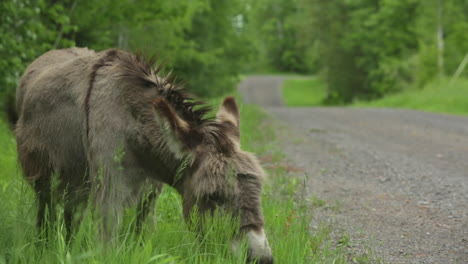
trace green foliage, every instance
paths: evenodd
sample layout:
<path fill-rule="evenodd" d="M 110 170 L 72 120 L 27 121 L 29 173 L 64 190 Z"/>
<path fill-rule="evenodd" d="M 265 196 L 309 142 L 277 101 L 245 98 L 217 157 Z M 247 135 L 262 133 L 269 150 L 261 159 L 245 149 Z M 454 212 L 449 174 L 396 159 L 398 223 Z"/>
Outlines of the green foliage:
<path fill-rule="evenodd" d="M 336 0 L 297 0 L 293 1 L 275 0 L 252 1 L 247 27 L 252 33 L 257 53 L 254 70 L 267 71 L 291 71 L 321 74 L 325 83 L 326 101 L 330 104 L 342 104 L 350 103 L 354 100 L 369 100 L 379 98 L 385 95 L 416 87 L 420 88 L 435 78 L 453 74 L 468 51 L 468 2 L 464 0 L 431 0 L 427 1 L 409 0 L 362 0 L 358 1 Z M 442 43 L 438 42 L 437 34 L 439 26 L 443 29 Z M 461 74 L 468 76 L 468 69 Z"/>
<path fill-rule="evenodd" d="M 324 69 L 324 78 L 327 84 L 328 94 L 328 101 L 350 103 L 355 97 L 368 99 L 401 89 L 403 84 L 411 81 L 408 65 L 405 60 L 417 47 L 417 41 L 414 37 L 415 12 L 418 6 L 418 1 L 413 0 L 395 1 L 391 0 L 369 1 L 341 1 L 337 0 L 327 1 L 310 0 L 306 2 L 307 12 L 312 19 L 309 33 L 313 41 L 317 41 L 322 55 L 320 63 Z M 322 10 L 331 10 L 326 13 Z"/>
<path fill-rule="evenodd" d="M 241 73 L 246 71 L 269 72 L 293 72 L 321 74 L 325 83 L 327 103 L 336 104 L 349 103 L 356 99 L 368 100 L 415 87 L 421 87 L 439 77 L 453 75 L 468 50 L 468 4 L 466 0 L 362 0 L 358 1 L 338 0 L 198 0 L 194 1 L 174 0 L 116 0 L 65 0 L 61 1 L 43 0 L 5 0 L 0 3 L 0 89 L 0 107 L 12 99 L 17 82 L 27 64 L 47 50 L 72 46 L 85 46 L 98 50 L 114 47 L 133 51 L 140 50 L 147 54 L 157 54 L 190 89 L 199 96 L 214 96 L 232 91 Z M 437 39 L 438 27 L 443 30 L 442 39 Z M 460 75 L 467 77 L 468 73 L 466 69 Z"/>
<path fill-rule="evenodd" d="M 417 42 L 414 36 L 414 19 L 418 1 L 414 0 L 395 1 L 391 0 L 385 0 L 376 5 L 371 2 L 363 6 L 357 6 L 362 10 L 353 12 L 351 18 L 354 32 L 345 35 L 345 47 L 360 55 L 356 60 L 359 68 L 366 73 L 367 77 L 363 84 L 368 84 L 369 91 L 364 92 L 363 97 L 370 96 L 370 97 L 379 96 L 402 88 L 396 85 L 403 83 L 408 77 L 407 69 L 404 65 L 404 58 L 417 47 Z"/>
<path fill-rule="evenodd" d="M 6 100 L 11 100 L 19 78 L 24 70 L 27 64 L 39 55 L 50 49 L 59 46 L 68 46 L 75 45 L 73 41 L 62 36 L 72 32 L 77 28 L 72 26 L 69 17 L 65 14 L 65 9 L 63 5 L 59 3 L 52 5 L 44 0 L 6 0 L 0 2 L 0 56 L 2 59 L 0 61 L 0 108 L 2 108 Z"/>
<path fill-rule="evenodd" d="M 442 5 L 438 6 L 439 0 L 432 0 L 420 5 L 417 13 L 416 36 L 419 42 L 418 51 L 414 56 L 415 66 L 413 70 L 416 82 L 415 86 L 420 88 L 432 80 L 439 75 L 438 62 L 438 54 L 436 32 L 439 21 L 437 20 L 439 8 L 442 8 L 442 19 L 441 23 L 444 30 L 444 54 L 443 52 L 444 64 L 443 75 L 453 75 L 468 50 L 468 37 L 466 33 L 468 30 L 468 2 L 465 0 L 441 0 Z M 468 78 L 468 71 L 464 70 L 463 75 Z"/>
<path fill-rule="evenodd" d="M 61 1 L 41 0 L 37 1 L 27 0 L 5 0 L 0 3 L 0 57 L 0 105 L 12 99 L 19 78 L 28 64 L 48 50 L 73 46 L 85 46 L 99 51 L 115 47 L 133 51 L 138 50 L 150 55 L 157 54 L 164 63 L 198 96 L 211 96 L 225 93 L 234 89 L 245 62 L 253 51 L 250 47 L 250 40 L 244 32 L 242 18 L 246 11 L 242 1 L 210 0 L 185 1 L 181 0 L 139 0 L 135 1 L 121 0 L 117 1 L 67 0 Z"/>
<path fill-rule="evenodd" d="M 249 47 L 250 43 L 241 28 L 242 24 L 235 23 L 242 23 L 243 6 L 238 1 L 224 0 L 211 0 L 205 2 L 206 6 L 202 10 L 194 15 L 190 29 L 185 31 L 184 40 L 185 44 L 180 51 L 186 50 L 185 53 L 179 52 L 172 64 L 176 72 L 181 72 L 180 76 L 201 95 L 210 96 L 219 95 L 231 91 L 239 81 L 239 72 L 243 69 L 243 65 L 252 50 Z"/>
<path fill-rule="evenodd" d="M 445 52 L 444 56 L 445 60 L 445 74 L 452 75 L 456 70 L 465 54 L 468 52 L 468 30 L 468 1 L 464 0 L 445 0 L 443 8 L 444 8 L 443 24 L 445 32 Z M 468 70 L 465 70 L 464 76 L 468 78 Z"/>
<path fill-rule="evenodd" d="M 275 71 L 296 72 L 307 72 L 310 66 L 304 54 L 314 49 L 308 43 L 301 40 L 303 21 L 298 0 L 261 0 L 257 1 L 249 1 L 250 10 L 246 24 L 247 29 L 252 37 L 257 51 L 257 55 L 253 62 L 253 69 L 262 71 L 270 68 Z"/>

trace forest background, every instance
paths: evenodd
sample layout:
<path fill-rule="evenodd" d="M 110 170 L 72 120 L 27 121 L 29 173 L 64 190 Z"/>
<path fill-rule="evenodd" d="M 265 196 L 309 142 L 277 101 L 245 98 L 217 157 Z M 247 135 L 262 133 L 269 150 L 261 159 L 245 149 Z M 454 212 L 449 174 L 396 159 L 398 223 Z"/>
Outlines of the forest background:
<path fill-rule="evenodd" d="M 224 0 L 99 0 L 3 0 L 0 5 L 0 108 L 5 109 L 8 104 L 14 101 L 14 92 L 20 76 L 30 62 L 48 50 L 76 46 L 100 50 L 114 47 L 132 51 L 141 51 L 148 55 L 156 54 L 197 96 L 210 97 L 233 91 L 242 75 L 253 73 L 298 73 L 318 76 L 323 80 L 325 97 L 322 104 L 347 104 L 357 101 L 372 100 L 403 91 L 421 89 L 438 78 L 468 78 L 468 71 L 464 69 L 468 58 L 468 0 Z"/>

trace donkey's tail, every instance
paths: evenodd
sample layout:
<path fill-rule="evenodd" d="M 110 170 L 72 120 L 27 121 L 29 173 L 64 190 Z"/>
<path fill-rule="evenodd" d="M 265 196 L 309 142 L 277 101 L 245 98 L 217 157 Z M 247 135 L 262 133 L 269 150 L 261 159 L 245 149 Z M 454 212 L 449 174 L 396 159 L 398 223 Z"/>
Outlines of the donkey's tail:
<path fill-rule="evenodd" d="M 7 117 L 7 121 L 8 121 L 12 130 L 14 130 L 17 122 L 18 120 L 18 115 L 14 98 L 11 97 L 10 96 L 6 102 L 5 108 Z"/>

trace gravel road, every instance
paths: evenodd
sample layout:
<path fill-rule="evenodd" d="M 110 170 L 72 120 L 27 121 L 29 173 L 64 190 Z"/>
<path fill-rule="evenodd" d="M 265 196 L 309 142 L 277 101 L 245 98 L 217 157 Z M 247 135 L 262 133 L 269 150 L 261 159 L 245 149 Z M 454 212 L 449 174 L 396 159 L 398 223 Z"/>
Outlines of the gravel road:
<path fill-rule="evenodd" d="M 362 253 L 368 251 L 365 247 L 371 245 L 375 254 L 382 257 L 385 263 L 468 263 L 468 117 L 464 117 L 397 109 L 323 108 L 289 108 L 282 106 L 280 89 L 283 77 L 253 76 L 245 79 L 238 88 L 247 102 L 260 104 L 273 118 L 280 133 L 280 144 L 288 160 L 304 172 L 296 172 L 300 177 L 306 175 L 309 194 L 324 200 L 331 205 L 315 209 L 315 218 L 312 227 L 319 223 L 330 222 L 336 227 L 342 229 L 351 236 L 350 250 Z"/>

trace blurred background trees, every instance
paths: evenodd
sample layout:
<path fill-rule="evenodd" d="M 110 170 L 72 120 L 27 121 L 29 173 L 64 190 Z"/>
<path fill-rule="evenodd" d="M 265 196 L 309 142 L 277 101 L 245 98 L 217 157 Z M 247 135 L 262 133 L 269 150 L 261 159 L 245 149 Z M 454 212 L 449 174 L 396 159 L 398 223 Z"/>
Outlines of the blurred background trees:
<path fill-rule="evenodd" d="M 320 75 L 325 80 L 327 96 L 326 103 L 335 104 L 350 103 L 356 99 L 369 100 L 407 89 L 419 89 L 434 79 L 452 76 L 468 52 L 468 0 L 354 0 L 259 0 L 251 2 L 251 9 L 249 13 L 251 26 L 256 32 L 256 46 L 262 58 L 258 60 L 260 68 L 281 71 L 303 72 Z M 466 69 L 461 74 L 468 78 L 468 70 Z"/>
<path fill-rule="evenodd" d="M 242 21 L 246 6 L 243 1 L 219 0 L 199 0 L 195 1 L 175 0 L 99 0 L 3 0 L 0 4 L 0 106 L 4 107 L 7 101 L 12 100 L 18 80 L 27 65 L 33 60 L 48 50 L 73 46 L 82 46 L 97 50 L 101 50 L 115 47 L 133 51 L 142 51 L 149 55 L 155 54 L 191 89 L 200 96 L 212 96 L 232 91 L 239 79 L 240 74 L 247 59 L 254 51 L 242 29 Z"/>
<path fill-rule="evenodd" d="M 326 83 L 326 102 L 332 104 L 349 103 L 357 99 L 368 100 L 407 89 L 417 89 L 436 78 L 451 77 L 459 67 L 468 50 L 468 0 L 326 0 L 137 0 L 2 0 L 0 6 L 0 106 L 12 100 L 18 79 L 26 67 L 32 60 L 48 50 L 73 46 L 85 46 L 98 50 L 114 47 L 133 51 L 140 50 L 148 54 L 157 54 L 193 92 L 201 96 L 213 96 L 233 91 L 241 73 L 290 72 L 320 75 Z M 468 77 L 468 70 L 464 69 L 459 75 Z"/>

